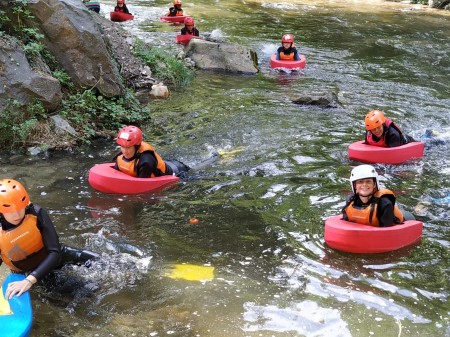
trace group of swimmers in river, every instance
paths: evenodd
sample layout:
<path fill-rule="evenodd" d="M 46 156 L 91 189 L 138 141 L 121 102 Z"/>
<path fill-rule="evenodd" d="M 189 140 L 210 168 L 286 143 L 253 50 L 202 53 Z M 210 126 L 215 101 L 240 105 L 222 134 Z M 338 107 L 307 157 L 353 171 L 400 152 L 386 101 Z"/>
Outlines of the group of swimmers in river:
<path fill-rule="evenodd" d="M 2 179 L 0 183 L 0 245 L 1 263 L 5 263 L 13 272 L 28 274 L 24 280 L 10 283 L 6 291 L 6 298 L 10 299 L 15 295 L 19 296 L 30 289 L 32 285 L 43 279 L 53 270 L 67 263 L 87 263 L 98 258 L 98 254 L 85 250 L 79 250 L 61 244 L 54 226 L 47 212 L 38 205 L 31 203 L 28 193 L 21 183 L 13 179 Z M 350 180 L 353 193 L 348 198 L 342 212 L 345 220 L 373 226 L 386 227 L 401 223 L 411 218 L 412 214 L 400 211 L 395 202 L 394 192 L 380 187 L 378 174 L 372 165 L 359 165 L 351 171 Z M 183 176 L 189 170 L 188 166 L 178 161 L 164 160 L 155 150 L 153 146 L 143 140 L 143 134 L 140 128 L 130 125 L 121 129 L 117 135 L 116 142 L 120 147 L 120 153 L 114 157 L 115 169 L 134 177 L 149 178 L 167 175 Z M 412 137 L 404 134 L 397 125 L 384 115 L 383 111 L 371 110 L 365 117 L 365 143 L 372 146 L 389 147 L 397 147 L 413 141 Z M 298 60 L 299 56 L 294 44 L 294 35 L 285 33 L 282 38 L 282 45 L 277 51 L 277 59 L 286 60 Z M 184 22 L 185 26 L 182 30 L 182 34 L 198 35 L 198 31 L 195 27 L 193 17 L 187 17 Z M 169 9 L 168 16 L 179 16 L 184 14 L 181 0 L 174 0 L 174 6 Z M 129 13 L 124 0 L 117 0 L 115 11 Z"/>
<path fill-rule="evenodd" d="M 294 34 L 284 34 L 281 39 L 282 45 L 278 49 L 276 55 L 276 60 L 300 60 L 300 56 L 294 44 Z M 193 18 L 189 16 L 186 16 L 184 23 L 185 26 L 181 29 L 181 35 L 186 35 L 199 36 L 199 30 L 195 26 L 195 22 Z M 167 12 L 166 16 L 184 16 L 185 14 L 182 8 L 182 0 L 173 0 L 173 7 L 170 7 L 168 12 Z"/>
<path fill-rule="evenodd" d="M 200 34 L 199 31 L 196 26 L 195 28 L 195 22 L 192 16 L 186 16 L 184 20 L 184 26 L 181 30 L 181 35 L 186 35 L 197 36 L 197 38 Z M 180 0 L 174 0 L 173 3 L 173 7 L 170 7 L 168 12 L 167 12 L 166 16 L 170 17 L 181 16 L 185 16 L 185 14 L 182 8 L 182 1 Z"/>
<path fill-rule="evenodd" d="M 342 211 L 344 220 L 372 226 L 387 227 L 402 223 L 406 220 L 411 220 L 415 217 L 410 213 L 405 211 L 401 211 L 395 203 L 395 197 L 393 192 L 387 189 L 381 188 L 378 177 L 378 174 L 373 166 L 369 165 L 361 165 L 354 168 L 351 173 L 350 180 L 353 193 L 348 197 L 345 205 Z M 377 110 L 371 110 L 366 115 L 364 121 L 366 131 L 365 136 L 365 144 L 373 146 L 393 148 L 401 146 L 414 141 L 412 137 L 404 134 L 397 125 L 385 116 L 384 112 Z"/>
<path fill-rule="evenodd" d="M 294 34 L 283 34 L 281 41 L 282 45 L 277 49 L 276 56 L 276 60 L 300 60 L 300 56 L 297 49 L 294 44 Z M 184 20 L 184 26 L 181 30 L 180 34 L 185 35 L 200 36 L 199 30 L 195 25 L 195 20 L 190 16 L 186 16 Z M 185 12 L 182 8 L 182 0 L 173 0 L 173 6 L 169 8 L 168 13 L 167 11 L 166 16 L 170 17 L 181 16 L 185 16 Z M 121 12 L 127 14 L 131 14 L 128 9 L 126 5 L 125 0 L 118 0 L 114 9 L 115 12 Z M 94 10 L 98 13 L 100 10 L 100 6 L 98 1 L 98 6 L 93 7 L 88 0 L 83 0 L 90 10 Z"/>
<path fill-rule="evenodd" d="M 28 274 L 24 280 L 10 283 L 6 291 L 6 298 L 10 299 L 15 295 L 19 296 L 30 289 L 33 284 L 43 279 L 53 270 L 67 263 L 87 264 L 98 258 L 98 254 L 85 250 L 79 250 L 61 244 L 53 224 L 47 212 L 38 205 L 31 203 L 28 193 L 21 183 L 13 179 L 1 179 L 0 184 L 0 249 L 1 259 L 13 272 Z M 353 193 L 349 196 L 342 212 L 345 220 L 367 225 L 383 227 L 391 226 L 413 218 L 412 214 L 400 211 L 396 204 L 393 192 L 380 186 L 378 174 L 372 165 L 359 165 L 352 170 L 350 180 Z M 143 140 L 142 130 L 134 125 L 124 126 L 119 132 L 115 140 L 120 147 L 120 153 L 114 157 L 115 169 L 134 177 L 149 178 L 167 175 L 183 176 L 189 170 L 188 166 L 178 161 L 164 160 L 155 150 L 153 146 Z M 371 146 L 396 147 L 414 141 L 411 137 L 403 134 L 399 127 L 378 110 L 368 112 L 365 118 L 366 137 L 365 142 Z"/>
<path fill-rule="evenodd" d="M 294 34 L 283 34 L 281 41 L 282 45 L 277 49 L 276 56 L 276 60 L 300 60 L 300 56 L 297 49 L 294 45 Z M 184 20 L 184 26 L 181 30 L 181 35 L 185 35 L 200 36 L 199 30 L 195 25 L 194 19 L 190 16 L 186 16 Z M 185 16 L 184 10 L 182 8 L 182 0 L 173 0 L 173 6 L 169 8 L 168 13 L 167 11 L 166 16 L 170 17 L 181 16 Z M 131 14 L 128 9 L 125 3 L 125 0 L 117 0 L 117 3 L 114 9 L 115 12 L 120 12 L 128 14 Z M 95 10 L 98 13 L 100 10 L 99 2 L 97 7 L 96 5 Z M 89 9 L 94 10 L 94 9 L 91 5 L 87 5 Z M 82 1 L 87 4 L 91 4 L 85 0 Z"/>
<path fill-rule="evenodd" d="M 373 226 L 386 227 L 402 223 L 413 218 L 412 214 L 400 210 L 395 203 L 395 197 L 393 192 L 380 186 L 377 172 L 372 165 L 359 165 L 352 170 L 350 178 L 353 194 L 349 196 L 342 212 L 345 220 Z M 127 126 L 119 131 L 116 141 L 121 149 L 121 154 L 115 157 L 115 169 L 123 172 L 134 177 L 149 178 L 164 175 L 178 175 L 188 171 L 189 167 L 180 162 L 164 161 L 151 145 L 143 141 L 142 131 L 135 126 Z M 385 116 L 383 112 L 378 110 L 372 110 L 365 116 L 365 144 L 382 147 L 397 147 L 415 140 L 411 136 L 405 135 L 397 125 Z"/>

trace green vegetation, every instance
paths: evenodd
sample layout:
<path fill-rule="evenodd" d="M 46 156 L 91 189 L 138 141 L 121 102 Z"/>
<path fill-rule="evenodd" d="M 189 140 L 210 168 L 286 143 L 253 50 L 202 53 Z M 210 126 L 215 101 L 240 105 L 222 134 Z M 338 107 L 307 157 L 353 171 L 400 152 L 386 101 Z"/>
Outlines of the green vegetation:
<path fill-rule="evenodd" d="M 17 102 L 15 101 L 8 101 L 5 109 L 0 114 L 0 143 L 4 146 L 16 147 L 26 145 L 28 142 L 29 137 L 38 124 L 38 120 L 44 120 L 47 118 L 44 107 L 43 107 L 41 102 L 35 101 L 30 104 L 28 104 L 25 112 L 21 111 Z"/>
<path fill-rule="evenodd" d="M 19 106 L 18 102 L 9 101 L 6 107 L 0 114 L 0 143 L 2 147 L 19 148 L 37 144 L 42 147 L 64 148 L 79 142 L 88 144 L 95 135 L 113 134 L 125 124 L 138 124 L 144 120 L 149 119 L 149 111 L 142 108 L 134 96 L 130 92 L 119 98 L 107 99 L 91 90 L 86 91 L 69 94 L 63 99 L 61 107 L 56 113 L 68 120 L 78 133 L 77 137 L 66 134 L 59 135 L 52 131 L 54 127 L 50 121 L 41 102 L 37 100 L 24 107 Z"/>
<path fill-rule="evenodd" d="M 47 115 L 47 111 L 41 102 L 36 100 L 24 106 L 13 100 L 7 101 L 4 109 L 0 113 L 0 144 L 2 148 L 22 148 L 33 145 L 38 145 L 42 148 L 64 148 L 79 142 L 88 144 L 96 135 L 113 134 L 125 124 L 139 124 L 150 117 L 148 109 L 142 107 L 132 92 L 127 91 L 123 97 L 110 99 L 98 94 L 93 88 L 77 92 L 68 74 L 57 66 L 57 63 L 41 41 L 44 36 L 35 28 L 26 26 L 25 22 L 33 22 L 33 16 L 27 8 L 28 0 L 17 0 L 12 3 L 11 10 L 12 16 L 8 17 L 4 12 L 0 10 L 0 35 L 9 38 L 5 33 L 12 34 L 14 39 L 21 44 L 29 62 L 33 66 L 40 57 L 47 64 L 52 72 L 52 76 L 59 81 L 63 89 L 63 98 L 61 106 L 55 113 L 60 115 L 70 122 L 77 132 L 78 136 L 71 136 L 67 134 L 57 134 L 53 131 L 54 127 Z"/>
<path fill-rule="evenodd" d="M 150 114 L 148 110 L 142 108 L 137 100 L 132 93 L 127 92 L 124 97 L 107 99 L 91 90 L 85 90 L 84 92 L 72 94 L 63 100 L 62 108 L 57 112 L 74 125 L 81 136 L 80 140 L 85 143 L 89 143 L 90 139 L 97 133 L 112 130 L 115 132 L 125 124 L 139 124 L 142 120 L 149 119 Z"/>
<path fill-rule="evenodd" d="M 2 30 L 6 23 L 8 23 L 10 21 L 8 17 L 7 17 L 5 12 L 1 10 L 0 11 L 0 37 L 3 33 Z"/>
<path fill-rule="evenodd" d="M 60 69 L 55 69 L 57 70 L 52 71 L 52 76 L 58 80 L 62 86 L 68 89 L 72 89 L 73 88 L 73 84 L 70 77 L 65 71 Z"/>
<path fill-rule="evenodd" d="M 154 75 L 165 82 L 178 86 L 185 86 L 191 82 L 194 76 L 194 72 L 188 68 L 186 66 L 183 62 L 177 59 L 173 56 L 157 48 L 150 48 L 144 44 L 144 42 L 140 40 L 135 40 L 134 47 L 135 55 L 141 58 L 151 69 Z"/>

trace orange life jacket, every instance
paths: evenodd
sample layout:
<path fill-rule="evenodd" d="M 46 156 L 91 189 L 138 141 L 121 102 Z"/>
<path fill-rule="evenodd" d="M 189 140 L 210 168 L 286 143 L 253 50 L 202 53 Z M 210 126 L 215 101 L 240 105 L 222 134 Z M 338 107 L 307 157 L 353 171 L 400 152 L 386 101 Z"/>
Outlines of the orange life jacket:
<path fill-rule="evenodd" d="M 280 61 L 281 60 L 294 61 L 295 59 L 295 54 L 292 50 L 291 53 L 287 54 L 284 51 L 284 49 L 279 52 Z M 289 49 L 295 48 L 295 47 L 294 43 L 292 43 L 290 48 Z"/>
<path fill-rule="evenodd" d="M 388 147 L 387 143 L 386 142 L 386 131 L 385 133 L 383 129 L 383 133 L 381 137 L 378 141 L 375 141 L 373 137 L 373 133 L 369 131 L 367 133 L 366 141 L 369 145 L 381 147 Z M 402 132 L 398 126 L 393 122 L 389 119 L 387 117 L 385 121 L 384 125 L 385 124 L 387 128 L 392 127 L 396 129 L 400 134 L 401 138 L 402 136 Z"/>
<path fill-rule="evenodd" d="M 390 190 L 386 189 L 381 189 L 375 193 L 373 198 L 371 204 L 365 207 L 358 207 L 354 206 L 354 201 L 351 199 L 344 208 L 348 221 L 355 222 L 361 224 L 374 226 L 379 227 L 379 222 L 377 216 L 377 212 L 378 202 L 381 197 L 388 197 L 394 205 L 394 223 L 402 223 L 404 219 L 403 215 L 400 209 L 395 204 L 395 197 L 394 193 Z"/>
<path fill-rule="evenodd" d="M 289 53 L 291 54 L 286 54 L 282 51 L 278 54 L 280 54 L 280 60 L 283 60 L 294 61 L 294 54 L 295 56 L 294 52 Z"/>
<path fill-rule="evenodd" d="M 22 223 L 16 227 L 8 231 L 2 230 L 0 232 L 0 252 L 3 262 L 12 270 L 19 272 L 34 270 L 47 256 L 41 233 L 37 226 L 37 216 L 32 214 L 26 214 Z M 20 264 L 22 268 L 17 267 L 17 264 Z"/>
<path fill-rule="evenodd" d="M 156 152 L 152 146 L 148 143 L 142 142 L 138 149 L 134 159 L 132 160 L 128 160 L 123 157 L 123 155 L 119 155 L 117 158 L 117 166 L 119 170 L 133 177 L 137 177 L 137 169 L 140 156 L 143 152 L 150 152 L 156 158 L 157 162 L 157 168 L 159 172 L 160 170 L 160 175 L 164 175 L 166 171 L 166 165 L 163 159 Z M 150 177 L 156 177 L 153 172 Z"/>

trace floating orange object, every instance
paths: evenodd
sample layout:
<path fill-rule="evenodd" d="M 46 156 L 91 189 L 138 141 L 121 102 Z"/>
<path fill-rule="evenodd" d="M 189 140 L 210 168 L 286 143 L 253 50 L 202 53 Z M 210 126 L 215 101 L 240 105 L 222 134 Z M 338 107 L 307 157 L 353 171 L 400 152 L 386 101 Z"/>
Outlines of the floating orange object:
<path fill-rule="evenodd" d="M 200 219 L 194 218 L 190 218 L 189 221 L 190 224 L 193 225 L 198 224 L 199 220 Z"/>

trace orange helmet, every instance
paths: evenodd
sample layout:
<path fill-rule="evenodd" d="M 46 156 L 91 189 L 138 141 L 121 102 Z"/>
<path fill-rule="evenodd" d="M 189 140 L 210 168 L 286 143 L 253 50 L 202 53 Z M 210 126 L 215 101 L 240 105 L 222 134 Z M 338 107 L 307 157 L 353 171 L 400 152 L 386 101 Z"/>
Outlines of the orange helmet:
<path fill-rule="evenodd" d="M 386 119 L 386 118 L 383 112 L 378 110 L 373 110 L 369 112 L 368 112 L 365 118 L 365 126 L 367 130 L 372 130 L 384 124 Z"/>
<path fill-rule="evenodd" d="M 125 127 L 120 130 L 117 136 L 116 141 L 120 146 L 128 147 L 136 145 L 140 145 L 143 139 L 143 135 L 141 130 L 138 127 L 130 125 Z"/>
<path fill-rule="evenodd" d="M 194 20 L 193 18 L 188 16 L 188 17 L 185 18 L 184 23 L 186 25 L 190 25 L 194 26 L 195 24 Z"/>
<path fill-rule="evenodd" d="M 11 179 L 2 179 L 0 182 L 0 213 L 11 213 L 19 211 L 25 208 L 29 205 L 30 201 L 29 195 L 25 189 L 22 184 L 15 180 Z"/>
<path fill-rule="evenodd" d="M 293 43 L 294 41 L 294 36 L 291 34 L 287 34 L 283 35 L 282 39 L 282 43 Z"/>
<path fill-rule="evenodd" d="M 174 0 L 173 3 L 175 5 L 182 5 L 182 1 L 180 0 Z"/>

